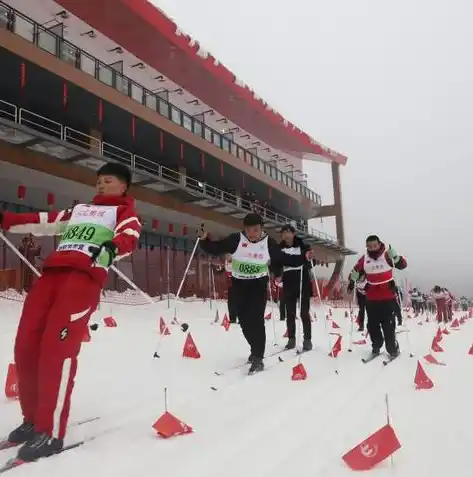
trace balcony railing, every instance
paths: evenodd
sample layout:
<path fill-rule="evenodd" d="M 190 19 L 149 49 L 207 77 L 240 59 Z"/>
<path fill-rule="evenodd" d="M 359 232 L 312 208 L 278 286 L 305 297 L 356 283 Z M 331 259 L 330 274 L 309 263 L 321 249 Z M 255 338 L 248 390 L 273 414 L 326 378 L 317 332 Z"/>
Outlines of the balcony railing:
<path fill-rule="evenodd" d="M 191 195 L 198 198 L 214 200 L 243 212 L 256 211 L 267 221 L 279 224 L 292 223 L 299 234 L 308 235 L 333 245 L 339 245 L 336 238 L 318 230 L 309 227 L 285 216 L 241 198 L 159 164 L 144 157 L 135 154 L 109 143 L 105 142 L 45 117 L 0 99 L 0 118 L 10 121 L 36 131 L 44 136 L 53 138 L 71 145 L 70 147 L 76 151 L 71 157 L 75 155 L 92 156 L 97 155 L 125 164 L 138 174 L 146 173 L 153 177 L 157 178 L 159 182 L 170 185 L 174 188 L 183 188 Z M 63 151 L 59 151 L 57 157 L 62 157 Z M 21 144 L 12 138 L 11 142 Z"/>
<path fill-rule="evenodd" d="M 137 102 L 149 108 L 219 148 L 250 165 L 268 176 L 272 179 L 285 185 L 317 205 L 321 205 L 321 197 L 306 186 L 304 182 L 296 180 L 290 175 L 238 145 L 229 138 L 204 124 L 166 100 L 157 93 L 152 92 L 103 62 L 35 22 L 35 21 L 0 1 L 0 26 L 7 29 L 76 68 L 92 76 L 101 82 L 126 95 Z"/>

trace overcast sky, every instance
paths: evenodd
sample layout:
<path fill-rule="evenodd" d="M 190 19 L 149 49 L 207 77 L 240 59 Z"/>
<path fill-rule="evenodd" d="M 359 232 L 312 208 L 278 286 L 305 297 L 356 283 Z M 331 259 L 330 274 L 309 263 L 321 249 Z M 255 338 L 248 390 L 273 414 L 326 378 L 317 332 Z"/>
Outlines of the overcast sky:
<path fill-rule="evenodd" d="M 473 258 L 470 247 L 472 234 L 470 196 L 473 191 L 473 54 L 472 4 L 470 0 L 311 0 L 198 0 L 152 0 L 188 33 L 280 112 L 319 141 L 349 156 L 349 162 L 342 172 L 345 225 L 348 245 L 362 252 L 367 234 L 378 234 L 409 260 L 409 279 L 422 287 L 442 284 L 457 293 L 471 293 Z M 325 204 L 332 200 L 330 170 L 327 165 L 305 164 L 310 186 L 322 195 Z M 334 234 L 333 224 L 316 220 L 312 225 Z"/>

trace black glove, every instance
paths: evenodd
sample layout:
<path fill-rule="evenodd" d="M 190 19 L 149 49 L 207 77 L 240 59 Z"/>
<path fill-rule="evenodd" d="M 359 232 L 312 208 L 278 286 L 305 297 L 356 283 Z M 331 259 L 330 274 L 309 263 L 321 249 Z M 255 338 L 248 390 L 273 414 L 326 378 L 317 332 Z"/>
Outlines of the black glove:
<path fill-rule="evenodd" d="M 108 253 L 108 262 L 105 266 L 109 267 L 111 266 L 117 254 L 117 247 L 115 243 L 111 241 L 103 242 L 100 247 L 94 246 L 89 246 L 89 252 L 91 252 L 91 258 L 93 262 L 96 262 L 100 255 L 104 252 Z"/>

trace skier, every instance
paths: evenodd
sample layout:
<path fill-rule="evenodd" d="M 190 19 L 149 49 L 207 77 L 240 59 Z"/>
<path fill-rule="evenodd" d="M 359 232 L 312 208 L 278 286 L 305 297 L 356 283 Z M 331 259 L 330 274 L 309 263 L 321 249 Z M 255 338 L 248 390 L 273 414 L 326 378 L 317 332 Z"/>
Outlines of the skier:
<path fill-rule="evenodd" d="M 435 304 L 437 309 L 437 322 L 440 323 L 442 322 L 447 323 L 448 319 L 447 301 L 447 297 L 444 289 L 437 285 L 431 290 L 431 297 L 435 300 Z"/>
<path fill-rule="evenodd" d="M 248 361 L 250 365 L 249 374 L 264 370 L 264 357 L 266 338 L 264 316 L 268 292 L 269 268 L 279 281 L 282 274 L 282 266 L 300 266 L 307 260 L 311 259 L 311 251 L 305 255 L 291 256 L 282 253 L 278 243 L 263 231 L 263 218 L 255 213 L 250 213 L 243 219 L 244 231 L 234 233 L 221 240 L 211 241 L 202 226 L 197 232 L 200 242 L 201 249 L 206 253 L 213 255 L 223 255 L 228 253 L 232 255 L 232 286 L 234 290 L 238 317 L 242 331 L 251 349 L 251 353 Z"/>
<path fill-rule="evenodd" d="M 286 310 L 286 317 L 288 340 L 285 349 L 294 349 L 296 345 L 296 315 L 297 303 L 299 300 L 300 308 L 300 316 L 302 323 L 304 337 L 302 347 L 302 351 L 308 351 L 312 349 L 312 344 L 310 310 L 310 298 L 312 294 L 311 275 L 311 264 L 306 262 L 300 267 L 283 266 L 282 288 L 283 300 Z M 303 256 L 310 250 L 310 246 L 306 244 L 299 238 L 295 234 L 295 228 L 289 224 L 285 224 L 281 230 L 282 239 L 280 246 L 283 253 L 290 256 Z"/>
<path fill-rule="evenodd" d="M 15 342 L 15 360 L 18 376 L 19 396 L 24 422 L 8 435 L 8 442 L 13 445 L 22 445 L 18 452 L 18 458 L 22 461 L 33 461 L 62 451 L 69 413 L 71 397 L 81 344 L 91 316 L 97 308 L 110 266 L 116 261 L 132 253 L 139 238 L 141 227 L 134 208 L 134 200 L 126 194 L 131 182 L 131 174 L 128 168 L 119 164 L 110 163 L 104 165 L 98 172 L 96 189 L 97 193 L 90 204 L 78 204 L 71 209 L 59 212 L 19 213 L 3 212 L 0 218 L 1 228 L 6 231 L 23 233 L 28 232 L 38 235 L 51 235 L 62 234 L 58 247 L 46 258 L 43 268 L 43 275 L 35 282 L 25 300 Z"/>
<path fill-rule="evenodd" d="M 413 310 L 415 314 L 415 316 L 417 316 L 421 313 L 422 305 L 421 306 L 422 300 L 422 296 L 420 292 L 419 292 L 417 288 L 413 288 L 411 292 L 410 293 L 411 302 Z"/>
<path fill-rule="evenodd" d="M 460 306 L 462 311 L 464 312 L 468 311 L 468 299 L 464 296 L 463 295 L 460 299 Z"/>
<path fill-rule="evenodd" d="M 350 277 L 349 292 L 353 291 L 354 282 L 358 281 L 360 275 L 364 273 L 367 281 L 366 292 L 366 309 L 368 318 L 367 327 L 372 343 L 372 357 L 378 356 L 384 341 L 387 353 L 395 359 L 399 354 L 399 347 L 395 335 L 395 309 L 398 302 L 396 285 L 394 279 L 394 268 L 402 270 L 408 266 L 405 258 L 399 255 L 391 246 L 387 248 L 377 235 L 369 235 L 366 240 L 367 251 L 357 262 L 352 271 Z"/>
<path fill-rule="evenodd" d="M 361 275 L 355 285 L 356 289 L 356 298 L 359 309 L 357 320 L 358 326 L 358 331 L 363 333 L 364 329 L 364 325 L 366 306 L 366 290 L 365 290 L 367 283 L 365 275 Z"/>

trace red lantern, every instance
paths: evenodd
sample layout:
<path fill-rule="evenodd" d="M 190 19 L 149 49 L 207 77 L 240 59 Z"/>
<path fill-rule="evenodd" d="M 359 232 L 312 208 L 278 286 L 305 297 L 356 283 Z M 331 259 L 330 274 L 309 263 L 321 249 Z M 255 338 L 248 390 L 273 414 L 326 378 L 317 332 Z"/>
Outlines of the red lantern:
<path fill-rule="evenodd" d="M 54 194 L 50 192 L 50 193 L 47 194 L 47 203 L 49 207 L 53 207 L 55 203 L 55 198 Z"/>
<path fill-rule="evenodd" d="M 17 191 L 17 196 L 20 200 L 24 200 L 26 196 L 26 187 L 23 185 L 19 185 Z"/>
<path fill-rule="evenodd" d="M 188 234 L 188 227 L 185 225 L 183 225 L 182 232 L 183 236 L 187 236 Z"/>
<path fill-rule="evenodd" d="M 155 231 L 157 230 L 159 226 L 159 222 L 158 219 L 153 219 L 152 224 L 152 230 Z"/>
<path fill-rule="evenodd" d="M 169 234 L 172 234 L 174 231 L 174 224 L 169 224 Z"/>

